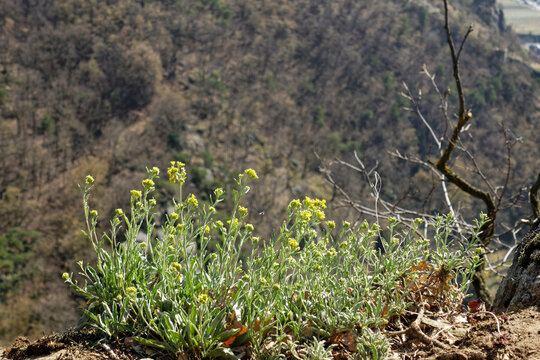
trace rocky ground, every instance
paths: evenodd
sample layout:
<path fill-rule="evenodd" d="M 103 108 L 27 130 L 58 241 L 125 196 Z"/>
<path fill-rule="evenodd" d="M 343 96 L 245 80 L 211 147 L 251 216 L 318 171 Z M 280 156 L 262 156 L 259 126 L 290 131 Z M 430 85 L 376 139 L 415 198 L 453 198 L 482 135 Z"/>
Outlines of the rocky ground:
<path fill-rule="evenodd" d="M 486 311 L 468 312 L 458 324 L 448 326 L 426 318 L 419 322 L 419 332 L 411 331 L 393 336 L 391 358 L 403 360 L 423 359 L 442 360 L 478 360 L 485 359 L 508 360 L 517 359 L 540 360 L 540 308 L 534 307 L 515 313 L 497 315 Z M 11 346 L 0 350 L 0 360 L 10 359 L 15 360 L 29 359 L 44 360 L 85 360 L 104 359 L 127 360 L 155 359 L 164 360 L 168 358 L 127 340 L 120 344 L 105 344 L 93 346 L 97 339 L 95 332 L 87 331 L 75 331 L 49 336 L 33 341 L 20 337 Z"/>

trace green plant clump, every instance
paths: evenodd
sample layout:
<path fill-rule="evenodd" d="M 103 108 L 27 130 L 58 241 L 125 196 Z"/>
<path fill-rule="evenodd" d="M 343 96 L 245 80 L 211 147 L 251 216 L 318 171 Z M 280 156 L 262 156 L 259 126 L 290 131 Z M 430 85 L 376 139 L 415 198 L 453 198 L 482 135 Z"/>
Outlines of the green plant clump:
<path fill-rule="evenodd" d="M 89 175 L 82 190 L 88 237 L 97 255 L 97 263 L 93 266 L 79 262 L 85 285 L 79 285 L 73 274 L 63 273 L 64 280 L 87 299 L 89 306 L 84 311 L 85 324 L 99 329 L 107 340 L 129 337 L 177 358 L 239 358 L 232 349 L 242 349 L 256 359 L 281 357 L 284 353 L 297 358 L 331 358 L 332 350 L 340 348 L 357 358 L 386 358 L 390 344 L 384 333 L 385 329 L 396 324 L 420 296 L 427 302 L 429 297 L 442 308 L 446 298 L 460 303 L 480 258 L 475 255 L 474 242 L 452 242 L 449 228 L 453 216 L 441 217 L 432 227 L 435 240 L 431 243 L 420 235 L 419 226 L 426 226 L 419 218 L 410 228 L 391 218 L 385 231 L 377 225 L 344 223 L 337 228 L 334 221 L 325 219 L 325 201 L 316 199 L 292 200 L 288 207 L 287 218 L 275 236 L 264 241 L 255 235 L 254 226 L 245 221 L 248 210 L 240 204 L 250 189 L 247 183 L 259 177 L 252 168 L 239 175 L 233 195 L 234 204 L 231 216 L 225 222 L 215 219 L 216 208 L 222 200 L 224 190 L 216 188 L 209 204 L 201 204 L 193 194 L 183 198 L 182 189 L 186 176 L 183 162 L 174 162 L 168 170 L 169 180 L 178 186 L 179 198 L 173 201 L 175 211 L 167 215 L 162 236 L 156 237 L 154 217 L 156 202 L 152 197 L 159 168 L 150 169 L 142 189 L 131 191 L 131 205 L 129 214 L 118 208 L 111 222 L 111 232 L 98 237 L 96 233 L 98 211 L 90 209 L 88 201 L 94 179 Z M 142 228 L 146 231 L 147 241 L 137 242 L 137 235 Z M 207 246 L 211 240 L 218 243 L 216 252 L 208 251 Z M 120 229 L 124 231 L 125 241 L 118 242 Z"/>

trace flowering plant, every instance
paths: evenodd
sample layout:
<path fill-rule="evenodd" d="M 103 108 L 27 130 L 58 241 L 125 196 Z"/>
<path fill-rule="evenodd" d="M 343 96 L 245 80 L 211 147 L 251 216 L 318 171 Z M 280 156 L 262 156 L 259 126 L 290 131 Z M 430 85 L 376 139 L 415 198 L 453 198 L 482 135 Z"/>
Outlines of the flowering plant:
<path fill-rule="evenodd" d="M 182 198 L 182 188 L 186 177 L 183 163 L 173 162 L 167 172 L 170 181 L 178 186 L 179 198 L 173 201 L 174 211 L 169 214 L 158 237 L 155 230 L 156 201 L 152 197 L 159 171 L 156 167 L 150 170 L 141 190 L 132 190 L 129 212 L 118 208 L 111 222 L 111 231 L 99 237 L 96 233 L 98 212 L 89 208 L 88 198 L 95 180 L 89 175 L 82 191 L 87 229 L 85 233 L 97 254 L 96 265 L 79 263 L 84 284 L 80 284 L 71 274 L 63 273 L 63 279 L 88 300 L 88 308 L 84 310 L 85 324 L 99 329 L 108 338 L 132 337 L 141 343 L 169 354 L 207 358 L 225 356 L 232 358 L 241 356 L 230 349 L 244 346 L 254 358 L 275 357 L 286 352 L 297 354 L 318 354 L 325 359 L 330 351 L 340 346 L 361 357 L 384 358 L 388 351 L 388 341 L 383 330 L 391 323 L 399 322 L 400 316 L 413 306 L 418 297 L 435 299 L 441 310 L 452 311 L 456 309 L 445 308 L 444 298 L 462 299 L 479 260 L 475 255 L 474 242 L 454 242 L 449 235 L 451 216 L 439 218 L 433 229 L 435 250 L 431 248 L 431 242 L 417 234 L 422 221 L 415 222 L 412 229 L 402 228 L 397 220 L 390 221 L 385 230 L 378 225 L 343 223 L 340 228 L 334 220 L 326 220 L 326 201 L 317 199 L 292 200 L 288 207 L 286 219 L 275 236 L 265 241 L 255 235 L 254 225 L 244 222 L 249 210 L 240 203 L 249 190 L 248 182 L 259 178 L 254 169 L 248 169 L 237 178 L 237 189 L 233 191 L 233 211 L 228 221 L 216 220 L 216 209 L 223 200 L 224 189 L 216 189 L 209 203 L 200 202 L 194 194 Z M 136 234 L 146 229 L 146 239 L 138 243 Z M 211 240 L 217 243 L 215 252 L 209 252 L 208 245 Z M 247 254 L 243 252 L 245 243 L 252 248 Z M 122 229 L 125 241 L 120 242 L 118 234 Z"/>

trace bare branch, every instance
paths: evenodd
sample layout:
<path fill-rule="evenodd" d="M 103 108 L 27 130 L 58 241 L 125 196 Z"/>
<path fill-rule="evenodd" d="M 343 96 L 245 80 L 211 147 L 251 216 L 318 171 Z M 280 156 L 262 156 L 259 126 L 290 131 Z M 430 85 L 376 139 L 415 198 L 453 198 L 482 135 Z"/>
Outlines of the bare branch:
<path fill-rule="evenodd" d="M 540 217 L 540 203 L 538 199 L 538 192 L 540 189 L 540 171 L 537 178 L 537 179 L 533 185 L 532 186 L 530 192 L 530 201 L 533 213 L 533 216 L 537 218 Z"/>
<path fill-rule="evenodd" d="M 467 38 L 473 30 L 473 26 L 474 25 L 470 24 L 468 29 L 462 40 L 460 47 L 457 54 L 457 60 L 459 61 L 460 56 Z"/>
<path fill-rule="evenodd" d="M 496 207 L 499 208 L 501 204 L 503 198 L 508 186 L 511 170 L 511 149 L 512 145 L 510 142 L 507 131 L 505 127 L 503 122 L 500 123 L 503 133 L 504 138 L 505 140 L 505 144 L 507 152 L 507 167 L 506 172 L 505 181 L 502 188 L 501 194 L 497 196 L 498 198 Z"/>
<path fill-rule="evenodd" d="M 437 147 L 440 151 L 442 145 L 437 136 L 421 112 L 419 104 L 411 93 L 406 83 L 402 82 L 404 87 L 407 92 L 407 94 L 406 98 L 410 101 L 414 108 L 414 111 L 428 129 L 437 145 Z"/>
<path fill-rule="evenodd" d="M 433 89 L 438 94 L 440 102 L 440 108 L 443 114 L 445 122 L 445 130 L 441 139 L 441 140 L 446 138 L 446 136 L 449 124 L 448 109 L 448 103 L 447 99 L 450 94 L 450 90 L 448 88 L 444 94 L 445 95 L 441 94 L 440 90 L 435 81 L 435 75 L 430 74 L 428 70 L 426 65 L 424 64 L 422 68 L 423 73 L 429 78 Z"/>

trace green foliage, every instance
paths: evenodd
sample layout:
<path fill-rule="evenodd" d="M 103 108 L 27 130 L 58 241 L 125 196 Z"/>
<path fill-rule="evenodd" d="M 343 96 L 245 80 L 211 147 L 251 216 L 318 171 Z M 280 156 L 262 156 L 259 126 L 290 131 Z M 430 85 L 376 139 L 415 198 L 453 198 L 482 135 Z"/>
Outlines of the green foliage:
<path fill-rule="evenodd" d="M 45 114 L 41 120 L 40 126 L 39 126 L 38 130 L 40 134 L 51 134 L 54 132 L 55 124 L 54 120 L 49 114 Z"/>
<path fill-rule="evenodd" d="M 10 290 L 22 276 L 24 266 L 33 255 L 32 249 L 35 240 L 41 236 L 40 232 L 26 230 L 18 227 L 13 227 L 8 229 L 4 235 L 0 235 L 0 299 L 4 296 L 6 292 Z"/>
<path fill-rule="evenodd" d="M 320 126 L 324 126 L 325 125 L 324 116 L 324 111 L 322 107 L 323 106 L 317 105 L 313 110 L 312 115 L 313 113 L 313 121 L 316 125 Z"/>
<path fill-rule="evenodd" d="M 384 87 L 386 94 L 395 94 L 396 86 L 396 81 L 392 72 L 387 72 L 383 77 L 383 81 Z"/>
<path fill-rule="evenodd" d="M 437 303 L 442 307 L 446 298 L 459 305 L 470 282 L 473 270 L 480 260 L 473 251 L 474 242 L 455 242 L 450 233 L 453 216 L 439 217 L 432 226 L 434 237 L 432 251 L 429 240 L 419 237 L 415 232 L 422 222 L 419 218 L 412 229 L 406 230 L 393 218 L 384 232 L 378 225 L 361 224 L 354 226 L 346 222 L 336 229 L 335 221 L 325 219 L 325 201 L 315 199 L 293 200 L 288 206 L 286 219 L 273 237 L 265 241 L 254 235 L 254 226 L 245 221 L 249 210 L 240 204 L 250 189 L 248 183 L 259 176 L 250 168 L 236 178 L 237 188 L 232 192 L 233 202 L 232 213 L 226 222 L 216 219 L 216 207 L 223 201 L 224 190 L 216 188 L 209 204 L 201 204 L 194 195 L 182 196 L 186 175 L 183 164 L 174 162 L 168 170 L 169 180 L 178 187 L 179 199 L 173 200 L 174 209 L 162 226 L 163 236 L 156 237 L 154 188 L 159 172 L 157 168 L 150 169 L 142 189 L 131 191 L 130 213 L 117 209 L 110 233 L 97 237 L 98 211 L 89 209 L 88 198 L 95 179 L 88 175 L 83 192 L 83 204 L 87 227 L 86 234 L 98 257 L 95 265 L 79 263 L 84 281 L 81 285 L 68 273 L 63 273 L 64 280 L 91 304 L 84 311 L 85 324 L 100 329 L 109 339 L 131 336 L 141 343 L 174 356 L 181 354 L 201 358 L 209 358 L 226 355 L 235 359 L 230 347 L 249 343 L 255 358 L 275 357 L 288 350 L 294 353 L 301 348 L 324 360 L 332 346 L 327 342 L 338 328 L 356 344 L 351 350 L 361 357 L 384 358 L 388 352 L 388 342 L 382 329 L 391 321 L 396 321 L 413 303 L 414 290 L 432 277 L 415 268 L 436 271 L 441 286 Z M 147 229 L 146 240 L 137 243 L 137 235 L 142 228 Z M 215 253 L 208 250 L 210 240 L 217 243 Z M 123 227 L 125 241 L 120 244 L 118 235 Z M 243 255 L 243 248 L 249 244 L 250 253 Z"/>

